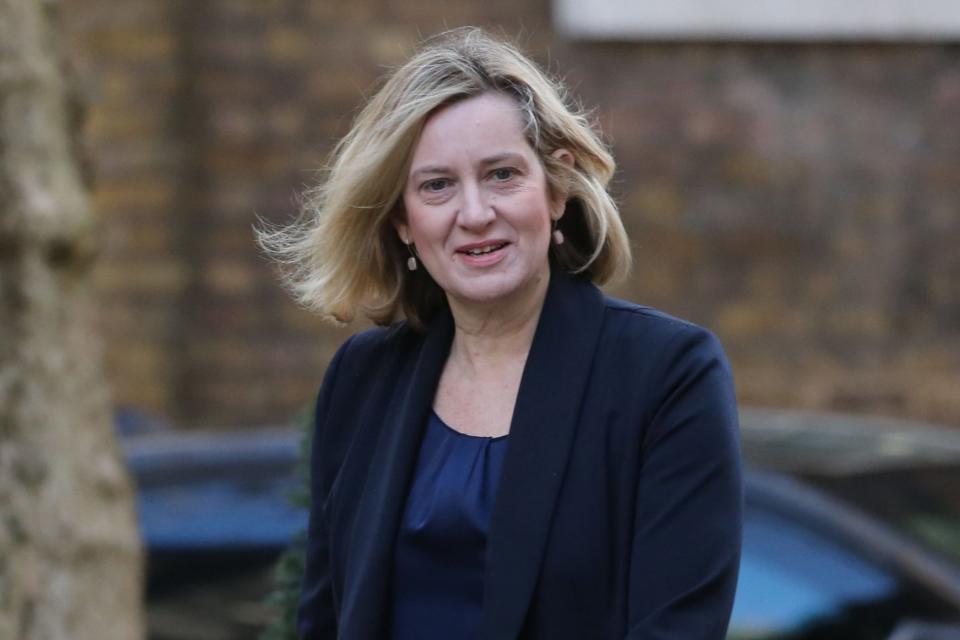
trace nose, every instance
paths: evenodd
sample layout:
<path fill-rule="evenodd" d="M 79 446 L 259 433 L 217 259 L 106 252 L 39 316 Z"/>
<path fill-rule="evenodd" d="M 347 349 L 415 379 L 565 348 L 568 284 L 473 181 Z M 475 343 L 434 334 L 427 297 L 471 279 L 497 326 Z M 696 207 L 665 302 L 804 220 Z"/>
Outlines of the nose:
<path fill-rule="evenodd" d="M 457 221 L 461 227 L 471 230 L 481 230 L 491 223 L 495 218 L 495 213 L 486 195 L 477 183 L 465 183 L 461 191 L 462 197 Z"/>

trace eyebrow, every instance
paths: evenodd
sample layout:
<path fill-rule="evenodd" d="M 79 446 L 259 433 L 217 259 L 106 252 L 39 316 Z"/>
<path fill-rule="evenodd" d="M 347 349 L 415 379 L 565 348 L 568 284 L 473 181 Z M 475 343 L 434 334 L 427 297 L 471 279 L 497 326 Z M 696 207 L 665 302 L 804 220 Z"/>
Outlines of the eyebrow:
<path fill-rule="evenodd" d="M 480 165 L 487 166 L 500 163 L 504 161 L 509 161 L 526 166 L 526 161 L 521 154 L 513 152 L 503 152 L 488 157 L 481 160 Z M 410 180 L 414 181 L 421 176 L 448 173 L 451 171 L 449 167 L 444 165 L 430 165 L 421 167 L 410 173 Z"/>
<path fill-rule="evenodd" d="M 488 166 L 494 164 L 498 164 L 505 161 L 510 161 L 519 164 L 526 164 L 525 160 L 521 154 L 513 152 L 504 152 L 486 158 L 481 161 L 481 166 Z"/>

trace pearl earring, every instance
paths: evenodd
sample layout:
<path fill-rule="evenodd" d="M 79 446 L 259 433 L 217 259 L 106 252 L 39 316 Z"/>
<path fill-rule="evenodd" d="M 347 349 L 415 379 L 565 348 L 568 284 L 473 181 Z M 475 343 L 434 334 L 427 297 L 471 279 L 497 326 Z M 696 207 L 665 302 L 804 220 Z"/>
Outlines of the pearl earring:
<path fill-rule="evenodd" d="M 417 260 L 413 251 L 412 243 L 407 243 L 406 245 L 410 254 L 407 260 L 406 264 L 408 270 L 412 272 L 417 270 Z"/>
<path fill-rule="evenodd" d="M 555 226 L 552 235 L 553 241 L 555 245 L 562 245 L 565 239 L 562 231 L 557 228 L 555 222 Z"/>

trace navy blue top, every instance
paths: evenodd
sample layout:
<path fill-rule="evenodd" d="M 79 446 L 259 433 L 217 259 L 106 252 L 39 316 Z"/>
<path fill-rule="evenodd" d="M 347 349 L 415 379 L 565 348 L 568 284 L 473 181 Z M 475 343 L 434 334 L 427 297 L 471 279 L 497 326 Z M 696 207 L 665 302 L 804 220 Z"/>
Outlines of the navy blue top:
<path fill-rule="evenodd" d="M 491 513 L 507 443 L 507 436 L 492 438 L 462 434 L 447 425 L 432 411 L 418 454 L 415 472 L 398 535 L 394 562 L 392 640 L 448 640 L 452 638 L 468 640 L 478 637 L 482 606 L 486 543 Z"/>

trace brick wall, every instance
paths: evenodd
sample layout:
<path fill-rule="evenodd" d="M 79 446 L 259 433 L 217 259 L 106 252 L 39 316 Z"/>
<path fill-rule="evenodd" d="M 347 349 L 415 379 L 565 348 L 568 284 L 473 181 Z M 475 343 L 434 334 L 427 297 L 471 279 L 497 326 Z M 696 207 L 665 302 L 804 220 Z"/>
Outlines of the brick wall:
<path fill-rule="evenodd" d="M 615 292 L 705 324 L 720 334 L 734 364 L 742 402 L 897 414 L 960 423 L 960 251 L 954 249 L 960 230 L 960 48 L 940 45 L 703 45 L 566 43 L 551 32 L 546 0 L 516 8 L 508 2 L 315 2 L 284 0 L 186 2 L 74 0 L 66 6 L 71 42 L 89 104 L 87 133 L 95 200 L 103 221 L 104 254 L 99 273 L 110 369 L 118 405 L 133 406 L 183 425 L 255 425 L 283 421 L 313 396 L 330 353 L 350 330 L 329 328 L 290 303 L 252 242 L 254 216 L 280 222 L 296 209 L 296 198 L 385 68 L 402 61 L 418 38 L 449 26 L 474 23 L 516 36 L 593 107 L 622 167 L 614 185 L 638 256 L 632 280 Z"/>
<path fill-rule="evenodd" d="M 571 61 L 581 93 L 595 99 L 621 164 L 620 191 L 639 257 L 629 295 L 701 321 L 719 333 L 734 362 L 742 400 L 754 403 L 909 415 L 960 424 L 960 252 L 956 248 L 960 233 L 960 49 L 954 46 L 728 45 L 647 47 L 621 45 L 571 47 Z M 589 70 L 609 68 L 602 76 Z"/>
<path fill-rule="evenodd" d="M 183 260 L 180 196 L 185 142 L 179 134 L 177 116 L 182 87 L 176 14 L 169 3 L 135 0 L 118 4 L 89 0 L 75 0 L 62 6 L 73 53 L 69 61 L 77 68 L 78 88 L 87 103 L 85 142 L 93 191 L 93 201 L 102 222 L 103 253 L 96 276 L 101 293 L 103 330 L 108 342 L 107 361 L 117 402 L 163 415 L 175 413 L 181 369 L 178 354 L 181 344 L 183 295 L 189 275 Z"/>

